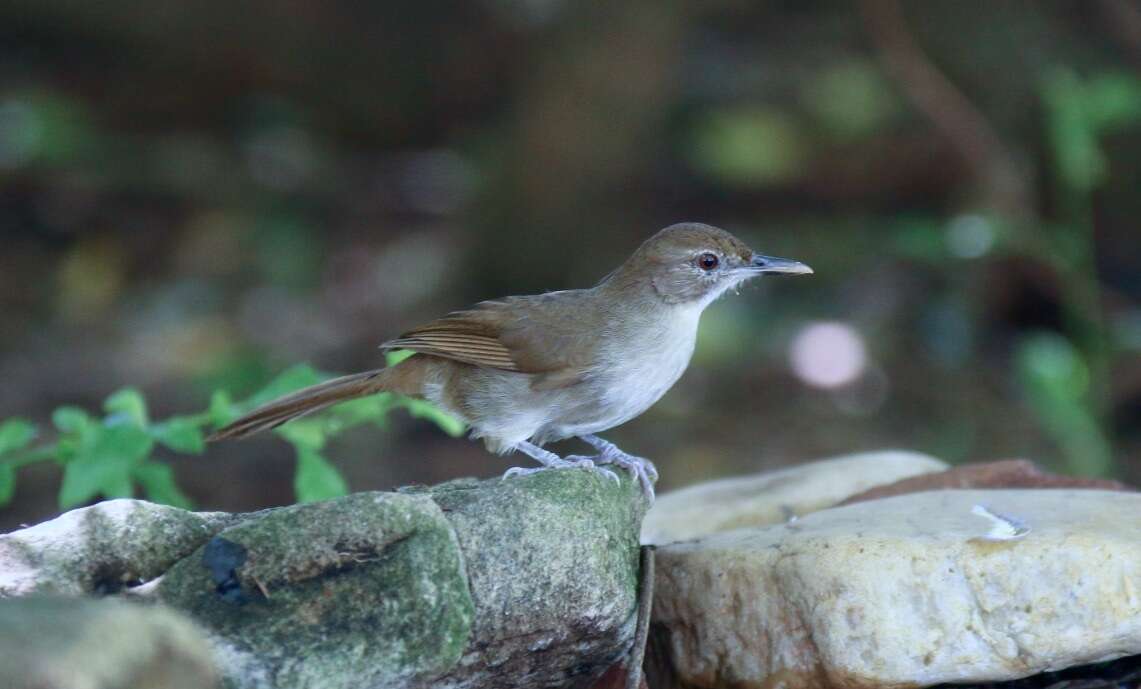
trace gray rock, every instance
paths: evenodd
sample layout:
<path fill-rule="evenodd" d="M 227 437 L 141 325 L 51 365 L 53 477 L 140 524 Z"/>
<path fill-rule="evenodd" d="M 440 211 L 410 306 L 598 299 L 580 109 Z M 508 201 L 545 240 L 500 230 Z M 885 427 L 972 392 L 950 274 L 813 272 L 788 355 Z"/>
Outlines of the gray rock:
<path fill-rule="evenodd" d="M 192 623 L 170 610 L 116 600 L 93 600 L 34 596 L 25 598 L 0 599 L 0 684 L 9 689 L 210 689 L 218 685 L 208 644 Z"/>
<path fill-rule="evenodd" d="M 164 576 L 158 591 L 160 599 L 191 614 L 212 632 L 226 662 L 225 673 L 235 686 L 300 687 L 392 686 L 413 677 L 441 675 L 457 663 L 470 633 L 473 606 L 457 544 L 447 521 L 431 497 L 388 493 L 362 493 L 335 500 L 271 510 L 223 531 L 192 556 L 179 562 Z"/>
<path fill-rule="evenodd" d="M 159 576 L 177 561 L 191 552 L 233 519 L 224 513 L 194 513 L 171 507 L 136 500 L 118 499 L 68 512 L 55 519 L 5 535 L 0 535 L 0 597 L 42 593 L 81 595 L 112 593 Z"/>
<path fill-rule="evenodd" d="M 646 505 L 638 486 L 625 475 L 618 485 L 594 472 L 573 469 L 543 472 L 504 481 L 463 481 L 395 493 L 362 493 L 320 503 L 292 506 L 243 515 L 196 514 L 139 501 L 117 500 L 68 513 L 55 520 L 0 537 L 0 594 L 11 596 L 46 591 L 73 594 L 104 594 L 124 590 L 186 612 L 204 628 L 226 685 L 242 689 L 307 687 L 338 688 L 587 686 L 628 649 L 634 632 L 639 528 Z M 125 644 L 137 635 L 124 630 Z"/>
<path fill-rule="evenodd" d="M 621 486 L 581 470 L 539 472 L 521 479 L 446 484 L 431 491 L 457 534 L 476 608 L 473 633 L 458 668 L 449 675 L 449 684 L 474 687 L 499 686 L 580 686 L 597 677 L 628 649 L 634 634 L 639 560 L 638 531 L 646 506 L 637 484 L 621 471 Z"/>
<path fill-rule="evenodd" d="M 1085 490 L 951 491 L 905 495 L 820 511 L 788 524 L 737 530 L 658 548 L 654 613 L 656 666 L 672 668 L 660 685 L 673 681 L 692 687 L 889 687 L 1010 680 L 1045 671 L 1141 653 L 1141 494 Z"/>
<path fill-rule="evenodd" d="M 228 528 L 169 570 L 157 588 L 160 600 L 188 612 L 210 631 L 226 680 L 233 687 L 477 687 L 584 686 L 603 672 L 631 644 L 634 622 L 639 527 L 644 505 L 638 486 L 624 477 L 619 487 L 590 471 L 547 471 L 506 481 L 462 481 L 404 493 L 363 493 L 325 502 L 264 511 Z"/>

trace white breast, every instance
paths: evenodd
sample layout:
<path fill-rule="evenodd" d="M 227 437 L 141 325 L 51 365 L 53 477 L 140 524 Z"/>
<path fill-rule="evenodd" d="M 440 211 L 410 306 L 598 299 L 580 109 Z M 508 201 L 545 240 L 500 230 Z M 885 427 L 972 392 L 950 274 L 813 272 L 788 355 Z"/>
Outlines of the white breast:
<path fill-rule="evenodd" d="M 694 351 L 700 308 L 693 308 L 680 312 L 679 317 L 664 319 L 655 328 L 641 329 L 637 338 L 615 337 L 605 344 L 602 359 L 612 363 L 599 369 L 588 384 L 594 388 L 596 401 L 587 414 L 577 413 L 571 423 L 561 424 L 561 435 L 577 435 L 602 431 L 625 422 L 641 414 L 660 399 L 676 382 L 687 368 Z"/>

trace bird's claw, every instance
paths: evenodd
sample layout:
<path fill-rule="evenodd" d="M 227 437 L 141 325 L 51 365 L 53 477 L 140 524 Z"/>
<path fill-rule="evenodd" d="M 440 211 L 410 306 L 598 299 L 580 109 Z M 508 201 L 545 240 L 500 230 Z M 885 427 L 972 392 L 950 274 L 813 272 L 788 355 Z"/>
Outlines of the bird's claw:
<path fill-rule="evenodd" d="M 652 462 L 647 459 L 627 454 L 616 449 L 608 451 L 604 450 L 597 458 L 597 464 L 613 464 L 629 471 L 632 476 L 640 482 L 643 492 L 651 505 L 655 499 L 655 492 L 652 484 L 658 479 L 659 474 Z"/>
<path fill-rule="evenodd" d="M 528 468 L 520 467 L 512 467 L 505 471 L 501 478 L 507 479 L 529 475 L 540 471 L 548 467 L 541 467 Z"/>
<path fill-rule="evenodd" d="M 590 434 L 579 436 L 584 441 L 596 449 L 599 453 L 597 460 L 599 464 L 615 464 L 629 471 L 639 482 L 648 501 L 652 504 L 655 498 L 653 483 L 658 479 L 659 474 L 655 466 L 650 460 L 625 453 L 613 443 L 597 436 Z"/>
<path fill-rule="evenodd" d="M 597 456 L 586 456 L 576 455 L 563 458 L 528 442 L 519 443 L 516 447 L 541 463 L 543 467 L 527 468 L 511 468 L 504 473 L 503 479 L 529 475 L 548 468 L 581 468 L 595 472 L 619 485 L 621 481 L 619 475 L 614 471 L 598 465 L 607 464 L 616 465 L 628 471 L 639 483 L 648 502 L 652 504 L 655 498 L 653 483 L 658 477 L 658 472 L 650 460 L 627 454 L 608 441 L 592 435 L 579 436 L 599 452 Z"/>

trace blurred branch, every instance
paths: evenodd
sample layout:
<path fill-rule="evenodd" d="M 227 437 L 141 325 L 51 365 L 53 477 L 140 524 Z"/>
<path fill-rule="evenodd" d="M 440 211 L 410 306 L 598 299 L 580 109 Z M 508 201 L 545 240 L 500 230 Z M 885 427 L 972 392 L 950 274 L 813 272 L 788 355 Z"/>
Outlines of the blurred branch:
<path fill-rule="evenodd" d="M 1024 217 L 1032 211 L 1029 187 L 1023 174 L 996 131 L 981 112 L 934 64 L 922 50 L 909 30 L 898 0 L 862 0 L 860 5 L 865 25 L 888 72 L 896 79 L 907 96 L 951 144 L 967 166 L 991 207 L 1010 217 Z"/>

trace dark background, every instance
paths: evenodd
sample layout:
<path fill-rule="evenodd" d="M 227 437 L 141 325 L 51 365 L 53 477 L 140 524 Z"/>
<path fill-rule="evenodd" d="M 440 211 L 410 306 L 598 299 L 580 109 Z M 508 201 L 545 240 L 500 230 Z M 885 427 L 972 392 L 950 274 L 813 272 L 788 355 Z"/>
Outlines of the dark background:
<path fill-rule="evenodd" d="M 607 434 L 624 449 L 657 460 L 664 488 L 841 453 L 886 447 L 915 448 L 954 462 L 1025 456 L 1060 471 L 1141 480 L 1141 4 L 1130 0 L 857 2 L 456 0 L 360 3 L 305 0 L 240 2 L 3 0 L 0 8 L 0 419 L 20 414 L 45 426 L 53 408 L 66 403 L 96 408 L 113 389 L 132 384 L 147 394 L 154 417 L 201 410 L 215 388 L 246 395 L 288 365 L 305 360 L 329 372 L 376 367 L 377 344 L 407 327 L 484 298 L 594 284 L 656 229 L 684 219 L 728 228 L 767 253 L 801 259 L 817 269 L 811 278 L 759 281 L 707 310 L 692 367 L 672 392 L 646 415 Z M 326 449 L 355 491 L 497 473 L 526 458 L 501 458 L 401 414 L 389 432 L 357 428 Z M 170 461 L 187 492 L 202 509 L 244 510 L 291 502 L 293 462 L 288 446 L 272 436 Z M 21 471 L 15 503 L 0 511 L 0 528 L 53 515 L 59 470 L 41 464 Z"/>

